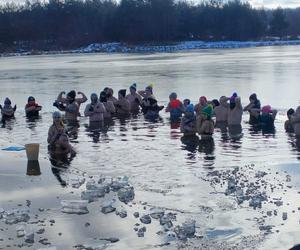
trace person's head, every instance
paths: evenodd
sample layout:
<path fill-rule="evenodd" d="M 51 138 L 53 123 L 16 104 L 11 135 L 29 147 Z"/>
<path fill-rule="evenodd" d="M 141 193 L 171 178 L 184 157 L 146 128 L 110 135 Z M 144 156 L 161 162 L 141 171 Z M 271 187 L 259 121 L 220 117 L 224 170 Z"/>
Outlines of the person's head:
<path fill-rule="evenodd" d="M 188 116 L 193 116 L 194 114 L 194 105 L 193 104 L 189 104 L 189 106 L 188 104 L 185 111 L 185 115 Z"/>
<path fill-rule="evenodd" d="M 54 123 L 61 123 L 62 121 L 62 117 L 60 112 L 56 111 L 52 114 L 53 122 Z"/>
<path fill-rule="evenodd" d="M 203 114 L 205 119 L 211 119 L 213 112 L 213 106 L 210 104 L 208 105 L 202 109 L 202 114 Z"/>
<path fill-rule="evenodd" d="M 172 92 L 169 96 L 169 100 L 172 101 L 177 99 L 177 94 L 174 92 Z"/>
<path fill-rule="evenodd" d="M 217 99 L 213 99 L 212 102 L 212 104 L 214 108 L 220 105 L 220 103 Z"/>
<path fill-rule="evenodd" d="M 98 100 L 98 97 L 96 93 L 92 93 L 90 99 L 91 97 L 91 102 L 92 104 L 96 104 Z"/>
<path fill-rule="evenodd" d="M 71 103 L 75 101 L 76 93 L 73 89 L 72 91 L 70 91 L 67 95 L 67 100 Z"/>
<path fill-rule="evenodd" d="M 254 102 L 258 100 L 257 97 L 258 96 L 254 93 L 249 96 L 249 100 L 250 102 Z"/>
<path fill-rule="evenodd" d="M 238 97 L 238 95 L 235 91 L 232 95 L 232 97 L 236 97 L 234 98 Z"/>
<path fill-rule="evenodd" d="M 107 102 L 107 95 L 105 91 L 102 91 L 100 94 L 100 102 Z"/>
<path fill-rule="evenodd" d="M 207 103 L 207 98 L 205 96 L 201 96 L 199 99 L 199 102 L 201 106 L 205 106 Z"/>
<path fill-rule="evenodd" d="M 185 99 L 184 98 L 183 103 L 186 108 L 189 104 L 190 106 L 190 99 Z"/>
<path fill-rule="evenodd" d="M 4 105 L 11 105 L 11 100 L 7 97 L 6 96 L 4 103 Z"/>
<path fill-rule="evenodd" d="M 296 115 L 300 115 L 300 106 L 298 106 L 295 112 Z"/>
<path fill-rule="evenodd" d="M 230 104 L 229 102 L 230 109 L 234 109 L 236 105 L 236 98 L 238 97 L 232 96 L 230 99 Z"/>
<path fill-rule="evenodd" d="M 112 88 L 107 88 L 106 94 L 107 96 L 107 98 L 109 98 L 113 96 L 113 92 L 114 93 Z"/>
<path fill-rule="evenodd" d="M 126 94 L 126 89 L 123 89 L 119 90 L 118 94 L 118 98 L 121 99 L 125 98 Z"/>
<path fill-rule="evenodd" d="M 28 99 L 28 104 L 30 105 L 34 105 L 35 103 L 35 98 L 33 96 L 29 96 Z"/>
<path fill-rule="evenodd" d="M 146 95 L 149 96 L 153 94 L 153 85 L 152 84 L 148 85 L 145 89 Z"/>
<path fill-rule="evenodd" d="M 263 106 L 262 109 L 262 114 L 268 114 L 272 113 L 272 109 L 270 105 L 265 105 L 267 106 Z"/>
<path fill-rule="evenodd" d="M 224 105 L 228 105 L 227 101 L 228 103 L 228 100 L 230 99 L 225 96 L 221 96 L 219 100 L 220 104 L 221 105 L 226 106 Z"/>
<path fill-rule="evenodd" d="M 130 92 L 132 95 L 136 93 L 137 88 L 137 84 L 135 83 L 133 83 L 130 87 Z"/>
<path fill-rule="evenodd" d="M 295 113 L 295 110 L 292 108 L 291 108 L 287 111 L 287 115 L 288 119 L 290 119 L 292 115 L 296 114 Z"/>

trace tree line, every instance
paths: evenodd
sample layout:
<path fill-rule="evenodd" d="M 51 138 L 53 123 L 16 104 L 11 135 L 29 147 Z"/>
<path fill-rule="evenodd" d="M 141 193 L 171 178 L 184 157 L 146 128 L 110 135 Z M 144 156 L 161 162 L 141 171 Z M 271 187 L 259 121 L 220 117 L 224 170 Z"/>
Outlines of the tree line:
<path fill-rule="evenodd" d="M 281 9 L 269 10 L 252 8 L 250 4 L 237 0 L 205 0 L 199 4 L 193 4 L 186 1 L 166 0 L 122 0 L 118 2 L 111 0 L 50 0 L 44 3 L 38 0 L 33 2 L 27 1 L 24 5 L 7 4 L 0 6 L 0 50 L 14 46 L 21 45 L 39 49 L 67 49 L 74 48 L 97 42 L 124 42 L 132 44 L 137 43 L 161 43 L 188 40 L 236 40 L 240 41 L 261 39 L 267 36 L 283 37 L 288 36 L 297 37 L 300 33 L 300 9 Z"/>

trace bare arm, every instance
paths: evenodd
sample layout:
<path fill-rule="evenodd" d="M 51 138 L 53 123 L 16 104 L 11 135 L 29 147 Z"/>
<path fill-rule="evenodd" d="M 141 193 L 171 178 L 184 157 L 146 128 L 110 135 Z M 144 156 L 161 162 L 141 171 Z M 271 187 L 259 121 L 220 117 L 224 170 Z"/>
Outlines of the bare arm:
<path fill-rule="evenodd" d="M 272 113 L 272 117 L 274 121 L 278 112 L 277 110 L 273 110 Z"/>
<path fill-rule="evenodd" d="M 246 107 L 244 107 L 243 111 L 250 111 L 254 105 L 254 104 L 250 102 Z"/>
<path fill-rule="evenodd" d="M 144 99 L 146 96 L 146 92 L 144 90 L 140 90 L 139 92 L 138 90 L 138 94 L 142 96 Z"/>
<path fill-rule="evenodd" d="M 91 110 L 90 112 L 91 106 L 92 105 L 88 104 L 85 109 L 84 112 L 84 114 L 87 118 L 87 116 L 91 116 L 93 112 Z"/>
<path fill-rule="evenodd" d="M 83 92 L 79 92 L 77 93 L 82 95 L 82 97 L 80 98 L 76 98 L 76 100 L 75 101 L 79 104 L 86 102 L 88 100 L 86 96 Z"/>
<path fill-rule="evenodd" d="M 66 103 L 67 101 L 67 99 L 62 96 L 66 93 L 63 91 L 61 92 L 60 93 L 57 98 L 58 103 L 59 102 Z"/>

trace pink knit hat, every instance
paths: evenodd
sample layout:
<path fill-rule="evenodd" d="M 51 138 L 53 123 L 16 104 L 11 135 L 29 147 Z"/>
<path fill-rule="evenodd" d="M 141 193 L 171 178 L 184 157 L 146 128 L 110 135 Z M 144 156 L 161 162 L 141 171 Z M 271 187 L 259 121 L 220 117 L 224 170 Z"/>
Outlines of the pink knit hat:
<path fill-rule="evenodd" d="M 265 105 L 267 106 L 262 107 L 262 113 L 271 113 L 272 111 L 272 109 L 270 105 Z"/>

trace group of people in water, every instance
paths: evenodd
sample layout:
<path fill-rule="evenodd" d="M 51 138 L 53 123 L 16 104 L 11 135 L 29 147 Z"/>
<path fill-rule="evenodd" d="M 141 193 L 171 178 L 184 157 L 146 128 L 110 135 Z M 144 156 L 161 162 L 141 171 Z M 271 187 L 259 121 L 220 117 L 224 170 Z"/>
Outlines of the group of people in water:
<path fill-rule="evenodd" d="M 278 110 L 272 109 L 270 105 L 262 106 L 256 94 L 249 95 L 249 103 L 246 107 L 242 107 L 241 100 L 237 93 L 233 93 L 230 97 L 222 96 L 218 100 L 216 99 L 209 101 L 205 96 L 201 96 L 198 103 L 194 105 L 189 99 L 179 100 L 176 93 L 172 92 L 169 96 L 169 103 L 165 109 L 170 115 L 171 122 L 180 122 L 180 129 L 185 137 L 200 135 L 202 140 L 211 139 L 216 127 L 228 131 L 235 134 L 241 133 L 242 129 L 241 125 L 243 112 L 246 111 L 249 113 L 249 123 L 255 128 L 269 130 L 274 129 L 274 123 Z M 101 127 L 114 116 L 126 116 L 133 114 L 143 113 L 146 119 L 154 120 L 159 118 L 159 112 L 164 109 L 164 106 L 160 106 L 153 93 L 153 85 L 146 86 L 145 90 L 137 91 L 137 84 L 133 83 L 129 89 L 130 93 L 126 95 L 126 89 L 119 90 L 118 94 L 118 98 L 114 97 L 113 89 L 107 87 L 102 90 L 99 96 L 93 92 L 90 97 L 90 103 L 86 105 L 84 112 L 84 116 L 89 117 L 90 126 L 95 127 Z M 49 129 L 47 141 L 52 152 L 60 154 L 76 154 L 69 140 L 69 133 L 65 126 L 72 127 L 79 127 L 78 117 L 80 116 L 80 106 L 88 100 L 84 93 L 72 91 L 66 93 L 61 91 L 53 104 L 58 110 L 53 113 L 53 123 Z M 288 119 L 285 123 L 285 130 L 290 133 L 295 133 L 296 136 L 300 136 L 300 106 L 295 110 L 290 108 L 287 112 Z M 37 104 L 34 97 L 30 96 L 25 107 L 25 113 L 28 118 L 38 117 L 42 107 Z M 13 106 L 9 98 L 5 98 L 4 106 L 0 106 L 3 124 L 7 120 L 13 118 L 17 107 Z M 60 113 L 64 111 L 64 116 Z"/>

